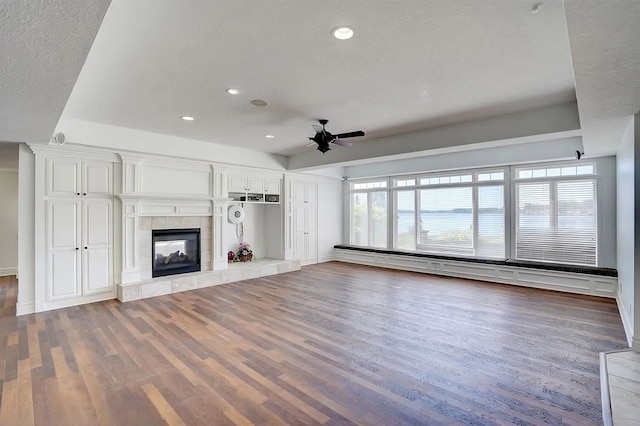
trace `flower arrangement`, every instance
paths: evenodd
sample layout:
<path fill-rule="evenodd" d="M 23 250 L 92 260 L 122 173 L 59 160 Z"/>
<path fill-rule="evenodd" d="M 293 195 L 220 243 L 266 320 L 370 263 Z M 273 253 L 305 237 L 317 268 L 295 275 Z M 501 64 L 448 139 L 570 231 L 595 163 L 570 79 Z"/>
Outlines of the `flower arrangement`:
<path fill-rule="evenodd" d="M 236 253 L 236 257 L 235 261 L 239 261 L 244 262 L 253 260 L 252 259 L 253 253 L 249 243 L 244 242 L 240 242 Z"/>

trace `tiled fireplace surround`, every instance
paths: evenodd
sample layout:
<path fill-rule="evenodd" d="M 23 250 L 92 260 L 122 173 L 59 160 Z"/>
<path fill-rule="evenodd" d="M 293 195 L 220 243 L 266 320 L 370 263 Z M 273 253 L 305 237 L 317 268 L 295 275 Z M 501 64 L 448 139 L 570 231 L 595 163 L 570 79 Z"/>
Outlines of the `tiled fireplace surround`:
<path fill-rule="evenodd" d="M 148 280 L 152 278 L 152 230 L 179 229 L 200 228 L 201 232 L 201 251 L 200 255 L 202 272 L 212 270 L 212 241 L 211 216 L 159 216 L 157 217 L 140 217 L 138 220 L 138 257 L 140 262 L 141 280 Z"/>
<path fill-rule="evenodd" d="M 137 227 L 135 231 L 136 251 L 139 268 L 139 281 L 133 282 L 124 282 L 118 285 L 118 299 L 123 302 L 173 293 L 276 274 L 299 270 L 301 266 L 299 260 L 259 259 L 252 262 L 231 264 L 226 268 L 218 270 L 213 270 L 213 240 L 214 234 L 212 216 L 138 216 L 137 221 Z M 188 228 L 201 228 L 201 271 L 197 272 L 152 278 L 152 230 L 167 229 L 185 229 Z"/>

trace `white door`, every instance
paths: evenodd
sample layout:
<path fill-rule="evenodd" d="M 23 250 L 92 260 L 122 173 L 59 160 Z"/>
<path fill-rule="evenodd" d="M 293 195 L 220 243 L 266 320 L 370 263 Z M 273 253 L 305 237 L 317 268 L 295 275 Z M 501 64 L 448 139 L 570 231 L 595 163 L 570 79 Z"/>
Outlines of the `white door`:
<path fill-rule="evenodd" d="M 78 200 L 46 201 L 46 208 L 47 260 L 47 280 L 48 284 L 46 299 L 52 301 L 79 296 L 83 293 L 80 284 L 80 228 L 79 224 L 80 204 Z"/>
<path fill-rule="evenodd" d="M 75 197 L 80 195 L 80 168 L 81 164 L 80 161 L 69 159 L 51 158 L 47 158 L 45 163 L 46 175 L 46 192 L 48 196 L 69 197 Z"/>
<path fill-rule="evenodd" d="M 233 175 L 228 175 L 228 192 L 247 192 L 246 180 L 245 176 Z"/>
<path fill-rule="evenodd" d="M 294 258 L 304 261 L 306 258 L 306 241 L 305 218 L 305 209 L 304 205 L 294 205 L 293 211 L 293 215 L 294 253 Z"/>
<path fill-rule="evenodd" d="M 305 261 L 309 263 L 317 263 L 317 242 L 318 238 L 317 233 L 317 214 L 318 212 L 316 204 L 308 204 L 305 208 L 305 222 L 306 240 Z"/>
<path fill-rule="evenodd" d="M 88 199 L 83 201 L 82 208 L 82 233 L 83 237 L 82 246 L 82 284 L 83 296 L 99 293 L 109 292 L 113 290 L 111 274 L 112 218 L 112 200 Z"/>
<path fill-rule="evenodd" d="M 109 196 L 113 193 L 112 184 L 113 180 L 112 175 L 112 163 L 97 161 L 86 161 L 82 163 L 82 196 Z"/>

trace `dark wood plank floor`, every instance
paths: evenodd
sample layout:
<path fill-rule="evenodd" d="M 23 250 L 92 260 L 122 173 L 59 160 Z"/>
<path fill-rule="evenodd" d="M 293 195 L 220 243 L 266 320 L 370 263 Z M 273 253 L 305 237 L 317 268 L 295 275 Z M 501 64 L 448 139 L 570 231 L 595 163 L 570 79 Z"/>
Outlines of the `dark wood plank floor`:
<path fill-rule="evenodd" d="M 626 343 L 615 302 L 610 300 L 337 263 L 308 266 L 301 271 L 122 304 L 113 301 L 0 320 L 0 368 L 1 386 L 0 425 L 56 425 L 257 424 L 359 424 L 382 425 L 405 424 L 553 424 L 596 425 L 601 423 L 598 352 L 622 348 Z"/>

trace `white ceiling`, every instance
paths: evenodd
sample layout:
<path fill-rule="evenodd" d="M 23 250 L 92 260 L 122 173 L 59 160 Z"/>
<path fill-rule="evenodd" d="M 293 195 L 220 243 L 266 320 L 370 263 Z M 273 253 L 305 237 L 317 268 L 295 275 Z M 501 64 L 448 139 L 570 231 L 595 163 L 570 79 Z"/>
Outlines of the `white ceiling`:
<path fill-rule="evenodd" d="M 493 139 L 500 145 L 583 135 L 586 155 L 609 155 L 615 153 L 621 127 L 638 108 L 640 33 L 634 24 L 640 21 L 640 1 L 572 0 L 493 0 L 489 2 L 424 0 L 386 1 L 197 0 L 185 3 L 171 0 L 112 0 L 59 123 L 83 123 L 84 131 L 94 123 L 130 131 L 132 141 L 141 132 L 181 138 L 186 142 L 201 141 L 260 152 L 289 155 L 289 169 L 341 163 L 343 157 L 363 161 L 388 153 L 405 155 L 472 149 Z M 29 91 L 29 101 L 57 93 L 55 105 L 43 104 L 46 126 L 36 126 L 39 138 L 56 112 L 73 72 L 67 69 L 58 86 L 59 75 L 48 76 L 35 65 L 40 56 L 51 58 L 74 56 L 73 66 L 83 62 L 76 59 L 103 2 L 92 0 L 88 12 L 82 8 L 62 7 L 67 1 L 41 1 L 12 6 L 14 19 L 2 19 L 15 25 L 46 3 L 58 6 L 57 12 L 42 16 L 36 34 L 51 15 L 75 22 L 71 27 L 80 40 L 67 33 L 56 43 L 22 61 L 24 65 L 0 76 L 0 90 Z M 363 129 L 368 136 L 355 139 L 356 149 L 336 147 L 325 156 L 304 147 L 316 118 L 330 119 L 328 129 L 334 133 Z M 338 41 L 330 36 L 332 27 L 345 23 L 357 31 L 352 41 Z M 7 46 L 13 54 L 24 53 L 24 43 L 12 36 Z M 28 140 L 29 132 L 20 126 L 10 140 Z M 539 119 L 552 113 L 561 107 L 564 121 Z M 517 130 L 525 117 L 536 118 L 526 133 Z M 245 95 L 234 98 L 224 92 L 227 87 L 240 87 Z M 271 106 L 260 108 L 249 104 L 252 99 L 267 99 Z M 15 122 L 23 106 L 5 107 Z M 13 131 L 12 124 L 1 123 L 0 137 Z M 192 123 L 179 119 L 182 114 L 197 117 Z M 24 121 L 38 122 L 37 112 Z M 0 118 L 9 117 L 0 105 Z M 264 134 L 275 134 L 276 139 L 265 139 Z M 95 124 L 96 136 L 103 128 Z M 12 35 L 3 28 L 0 35 Z M 481 136 L 472 137 L 475 128 Z"/>

